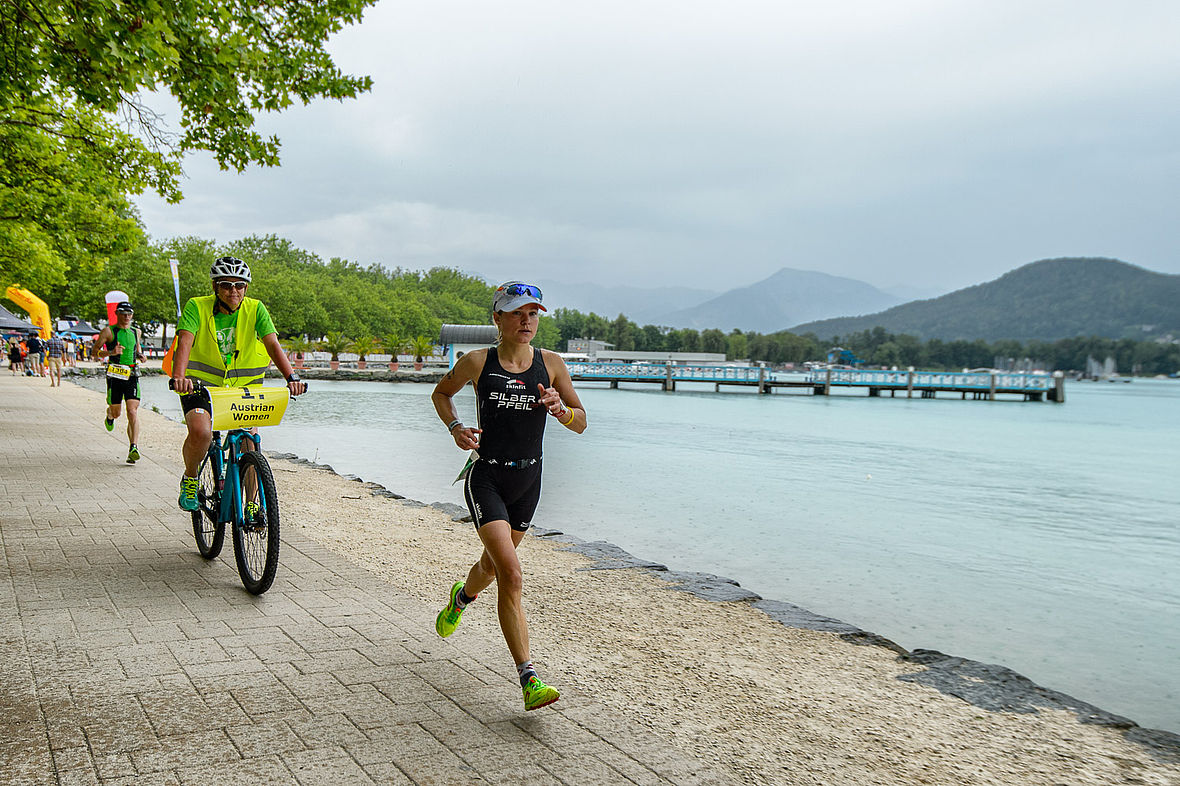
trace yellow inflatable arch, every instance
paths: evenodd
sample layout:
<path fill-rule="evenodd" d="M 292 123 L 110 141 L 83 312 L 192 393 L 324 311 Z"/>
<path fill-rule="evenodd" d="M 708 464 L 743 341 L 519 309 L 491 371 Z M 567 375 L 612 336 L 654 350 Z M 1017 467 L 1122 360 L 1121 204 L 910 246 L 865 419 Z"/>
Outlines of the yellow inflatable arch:
<path fill-rule="evenodd" d="M 6 291 L 6 296 L 27 311 L 30 316 L 30 321 L 38 327 L 42 338 L 48 339 L 52 328 L 49 311 L 47 304 L 31 292 L 22 288 L 9 286 Z"/>

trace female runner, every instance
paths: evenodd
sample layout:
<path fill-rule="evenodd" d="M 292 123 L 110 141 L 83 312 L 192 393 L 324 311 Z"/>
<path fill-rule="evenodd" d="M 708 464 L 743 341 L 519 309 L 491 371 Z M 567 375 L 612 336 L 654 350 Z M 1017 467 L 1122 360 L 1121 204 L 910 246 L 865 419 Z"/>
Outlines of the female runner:
<path fill-rule="evenodd" d="M 436 632 L 444 638 L 454 633 L 464 608 L 495 580 L 497 584 L 497 610 L 501 629 L 517 667 L 526 710 L 534 710 L 557 701 L 559 692 L 541 681 L 530 659 L 528 629 L 521 602 L 522 571 L 516 550 L 530 524 L 540 496 L 542 441 L 547 415 L 578 434 L 586 429 L 586 415 L 562 358 L 557 353 L 531 347 L 542 309 L 542 293 L 538 287 L 514 281 L 498 286 L 493 297 L 493 320 L 500 333 L 496 346 L 466 353 L 435 387 L 432 398 L 436 410 L 459 448 L 476 452 L 464 475 L 464 496 L 484 548 L 480 559 L 472 566 L 465 581 L 453 584 L 448 602 L 436 619 Z M 458 418 L 453 398 L 470 381 L 476 390 L 478 429 L 465 426 Z"/>

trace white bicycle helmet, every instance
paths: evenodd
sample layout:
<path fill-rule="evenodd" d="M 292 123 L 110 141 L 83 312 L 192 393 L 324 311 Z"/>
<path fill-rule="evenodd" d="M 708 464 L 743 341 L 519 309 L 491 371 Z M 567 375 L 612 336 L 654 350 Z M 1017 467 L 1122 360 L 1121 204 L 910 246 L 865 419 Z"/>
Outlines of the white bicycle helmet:
<path fill-rule="evenodd" d="M 251 272 L 248 264 L 237 258 L 226 256 L 217 259 L 210 268 L 210 278 L 215 281 L 222 278 L 241 278 L 248 282 L 251 281 Z"/>

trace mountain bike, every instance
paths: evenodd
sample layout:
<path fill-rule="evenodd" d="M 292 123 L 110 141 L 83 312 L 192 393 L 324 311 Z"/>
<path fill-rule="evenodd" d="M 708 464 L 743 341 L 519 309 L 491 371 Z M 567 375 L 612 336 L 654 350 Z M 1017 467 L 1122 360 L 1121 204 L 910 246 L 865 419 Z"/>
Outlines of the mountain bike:
<path fill-rule="evenodd" d="M 254 425 L 278 425 L 288 400 L 283 398 L 278 416 L 243 427 L 228 429 L 223 440 L 221 430 L 213 430 L 209 449 L 198 470 L 197 510 L 191 513 L 193 531 L 198 551 L 203 558 L 213 561 L 223 548 L 226 525 L 231 525 L 237 568 L 245 590 L 259 596 L 271 587 L 277 571 L 280 537 L 279 502 L 272 471 L 262 450 L 260 436 L 247 430 Z M 248 407 L 266 407 L 267 397 L 290 396 L 286 388 L 209 388 L 194 380 L 194 393 L 209 390 L 214 426 L 228 416 L 225 410 L 250 411 Z M 232 398 L 236 403 L 232 408 L 225 398 Z"/>

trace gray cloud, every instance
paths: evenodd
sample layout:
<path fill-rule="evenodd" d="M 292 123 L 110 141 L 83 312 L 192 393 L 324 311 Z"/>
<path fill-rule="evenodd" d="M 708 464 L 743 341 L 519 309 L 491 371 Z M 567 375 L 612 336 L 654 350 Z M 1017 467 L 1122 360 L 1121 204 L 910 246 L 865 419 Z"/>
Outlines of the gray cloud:
<path fill-rule="evenodd" d="M 1174 98 L 1180 85 L 1180 14 L 1172 3 L 1016 2 L 775 3 L 771 2 L 603 2 L 582 8 L 518 0 L 497 4 L 465 1 L 382 3 L 333 43 L 342 68 L 375 76 L 375 90 L 355 102 L 322 102 L 262 121 L 282 137 L 284 166 L 276 170 L 224 174 L 199 157 L 190 160 L 186 202 L 174 207 L 146 197 L 139 202 L 153 237 L 192 234 L 226 240 L 249 234 L 277 233 L 318 254 L 411 268 L 449 265 L 497 279 L 517 276 L 724 288 L 751 283 L 784 266 L 813 269 L 885 286 L 900 284 L 946 290 L 983 281 L 1037 258 L 1068 255 L 1109 255 L 1164 272 L 1180 272 L 1173 222 L 1177 211 L 1180 119 Z"/>

